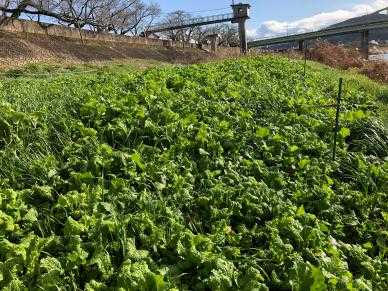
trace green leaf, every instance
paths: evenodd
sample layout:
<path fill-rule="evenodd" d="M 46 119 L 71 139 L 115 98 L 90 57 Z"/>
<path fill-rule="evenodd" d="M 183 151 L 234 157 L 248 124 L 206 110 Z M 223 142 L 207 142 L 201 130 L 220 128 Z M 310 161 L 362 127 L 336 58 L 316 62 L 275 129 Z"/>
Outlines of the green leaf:
<path fill-rule="evenodd" d="M 206 125 L 201 125 L 201 126 L 197 134 L 196 139 L 202 143 L 203 143 L 207 142 L 208 138 L 208 130 Z"/>
<path fill-rule="evenodd" d="M 358 110 L 354 112 L 353 113 L 354 120 L 355 118 L 356 120 L 365 118 L 366 116 L 364 112 L 360 110 Z"/>
<path fill-rule="evenodd" d="M 164 277 L 161 275 L 157 275 L 153 274 L 150 279 L 151 281 L 150 285 L 151 289 L 157 291 L 161 291 L 166 290 L 166 286 L 167 286 L 166 282 L 164 281 Z"/>
<path fill-rule="evenodd" d="M 339 132 L 339 133 L 342 138 L 345 138 L 351 135 L 349 134 L 351 133 L 349 128 L 341 128 Z"/>
<path fill-rule="evenodd" d="M 32 222 L 36 222 L 38 219 L 38 213 L 36 209 L 35 208 L 31 208 L 26 214 L 23 219 L 26 221 Z"/>
<path fill-rule="evenodd" d="M 297 210 L 296 215 L 299 216 L 303 216 L 305 214 L 305 210 L 303 205 L 301 205 Z"/>
<path fill-rule="evenodd" d="M 260 138 L 264 138 L 269 136 L 270 134 L 270 130 L 267 128 L 261 127 L 257 129 L 256 132 L 256 136 Z"/>
<path fill-rule="evenodd" d="M 367 242 L 362 245 L 363 247 L 364 248 L 368 250 L 372 249 L 373 248 L 373 244 L 369 241 Z"/>
<path fill-rule="evenodd" d="M 308 165 L 310 164 L 310 160 L 308 159 L 303 159 L 299 161 L 298 165 L 300 169 L 305 169 L 307 166 Z"/>
<path fill-rule="evenodd" d="M 294 145 L 293 145 L 289 147 L 289 151 L 292 153 L 297 151 L 299 148 L 298 146 Z"/>
<path fill-rule="evenodd" d="M 326 291 L 327 289 L 327 287 L 325 283 L 325 279 L 323 275 L 321 270 L 319 268 L 312 266 L 311 267 L 311 271 L 312 275 L 313 283 L 310 288 L 310 291 Z"/>
<path fill-rule="evenodd" d="M 132 161 L 142 170 L 146 169 L 145 168 L 145 165 L 143 164 L 142 159 L 140 153 L 138 153 L 137 151 L 130 156 Z"/>
<path fill-rule="evenodd" d="M 200 155 L 205 156 L 209 156 L 210 154 L 206 151 L 204 149 L 200 148 L 199 151 Z"/>
<path fill-rule="evenodd" d="M 98 269 L 99 270 L 102 277 L 106 280 L 113 274 L 113 268 L 111 262 L 109 253 L 101 247 L 98 247 L 97 249 L 90 260 L 89 263 L 90 266 L 95 265 Z"/>
<path fill-rule="evenodd" d="M 76 221 L 71 217 L 68 217 L 64 227 L 64 233 L 66 236 L 79 235 L 84 232 L 85 232 L 87 228 L 86 228 L 84 224 Z"/>

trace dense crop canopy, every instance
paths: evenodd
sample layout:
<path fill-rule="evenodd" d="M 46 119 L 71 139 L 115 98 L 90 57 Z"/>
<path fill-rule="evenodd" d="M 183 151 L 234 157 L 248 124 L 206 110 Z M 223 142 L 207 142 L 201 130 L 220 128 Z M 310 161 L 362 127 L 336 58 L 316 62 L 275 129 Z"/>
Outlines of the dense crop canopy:
<path fill-rule="evenodd" d="M 262 57 L 185 67 L 158 68 L 139 73 L 122 73 L 102 72 L 96 75 L 35 80 L 0 80 L 0 289 L 6 290 L 387 290 L 388 194 L 388 138 L 375 107 L 379 86 L 358 76 L 346 75 L 336 163 L 332 161 L 332 140 L 335 112 L 332 106 L 335 102 L 339 73 L 310 63 L 306 79 L 302 75 L 301 63 L 280 58 Z"/>

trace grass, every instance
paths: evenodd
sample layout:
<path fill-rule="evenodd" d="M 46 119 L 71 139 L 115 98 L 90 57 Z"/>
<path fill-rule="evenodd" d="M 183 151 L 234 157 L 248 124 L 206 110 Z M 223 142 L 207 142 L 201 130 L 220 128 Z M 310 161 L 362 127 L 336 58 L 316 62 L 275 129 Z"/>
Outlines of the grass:
<path fill-rule="evenodd" d="M 124 71 L 137 71 L 159 66 L 165 66 L 169 65 L 168 63 L 155 60 L 133 59 L 127 59 L 125 60 L 120 60 L 99 62 L 81 63 L 83 64 L 75 63 L 61 63 L 45 62 L 28 64 L 16 68 L 0 70 L 0 79 L 9 78 L 15 79 L 16 78 L 39 78 L 43 79 L 62 76 L 65 75 L 74 75 L 87 74 L 99 72 L 106 70 L 109 70 L 113 72 Z"/>

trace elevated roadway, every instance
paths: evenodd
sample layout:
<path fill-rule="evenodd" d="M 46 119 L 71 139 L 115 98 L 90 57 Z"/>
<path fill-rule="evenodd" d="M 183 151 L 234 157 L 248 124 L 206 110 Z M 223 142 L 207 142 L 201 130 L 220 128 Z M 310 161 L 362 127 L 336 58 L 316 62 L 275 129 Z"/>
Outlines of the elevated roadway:
<path fill-rule="evenodd" d="M 324 29 L 318 31 L 298 34 L 291 35 L 258 40 L 250 42 L 248 42 L 248 48 L 262 47 L 267 46 L 288 43 L 299 43 L 299 49 L 303 50 L 305 40 L 306 41 L 316 39 L 329 37 L 356 33 L 360 33 L 361 37 L 362 49 L 365 54 L 369 54 L 369 31 L 373 30 L 382 29 L 388 29 L 388 19 L 382 20 L 370 22 L 363 24 L 344 25 L 344 26 L 330 28 Z"/>

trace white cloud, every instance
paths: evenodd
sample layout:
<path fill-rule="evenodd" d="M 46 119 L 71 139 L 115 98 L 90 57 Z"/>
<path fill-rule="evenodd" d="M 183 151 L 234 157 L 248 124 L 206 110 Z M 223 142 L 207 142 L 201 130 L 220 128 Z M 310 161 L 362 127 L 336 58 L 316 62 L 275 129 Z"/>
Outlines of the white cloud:
<path fill-rule="evenodd" d="M 351 18 L 367 14 L 383 8 L 388 7 L 388 0 L 375 0 L 370 3 L 354 5 L 350 10 L 338 10 L 330 12 L 321 13 L 305 18 L 289 22 L 285 22 L 273 20 L 267 21 L 262 23 L 259 29 L 252 29 L 247 32 L 248 36 L 259 38 L 270 37 L 278 35 L 282 35 L 306 32 L 319 29 Z"/>
<path fill-rule="evenodd" d="M 248 28 L 247 27 L 246 32 L 248 38 L 253 38 L 257 36 L 257 29 L 254 28 L 250 29 L 252 28 Z"/>

